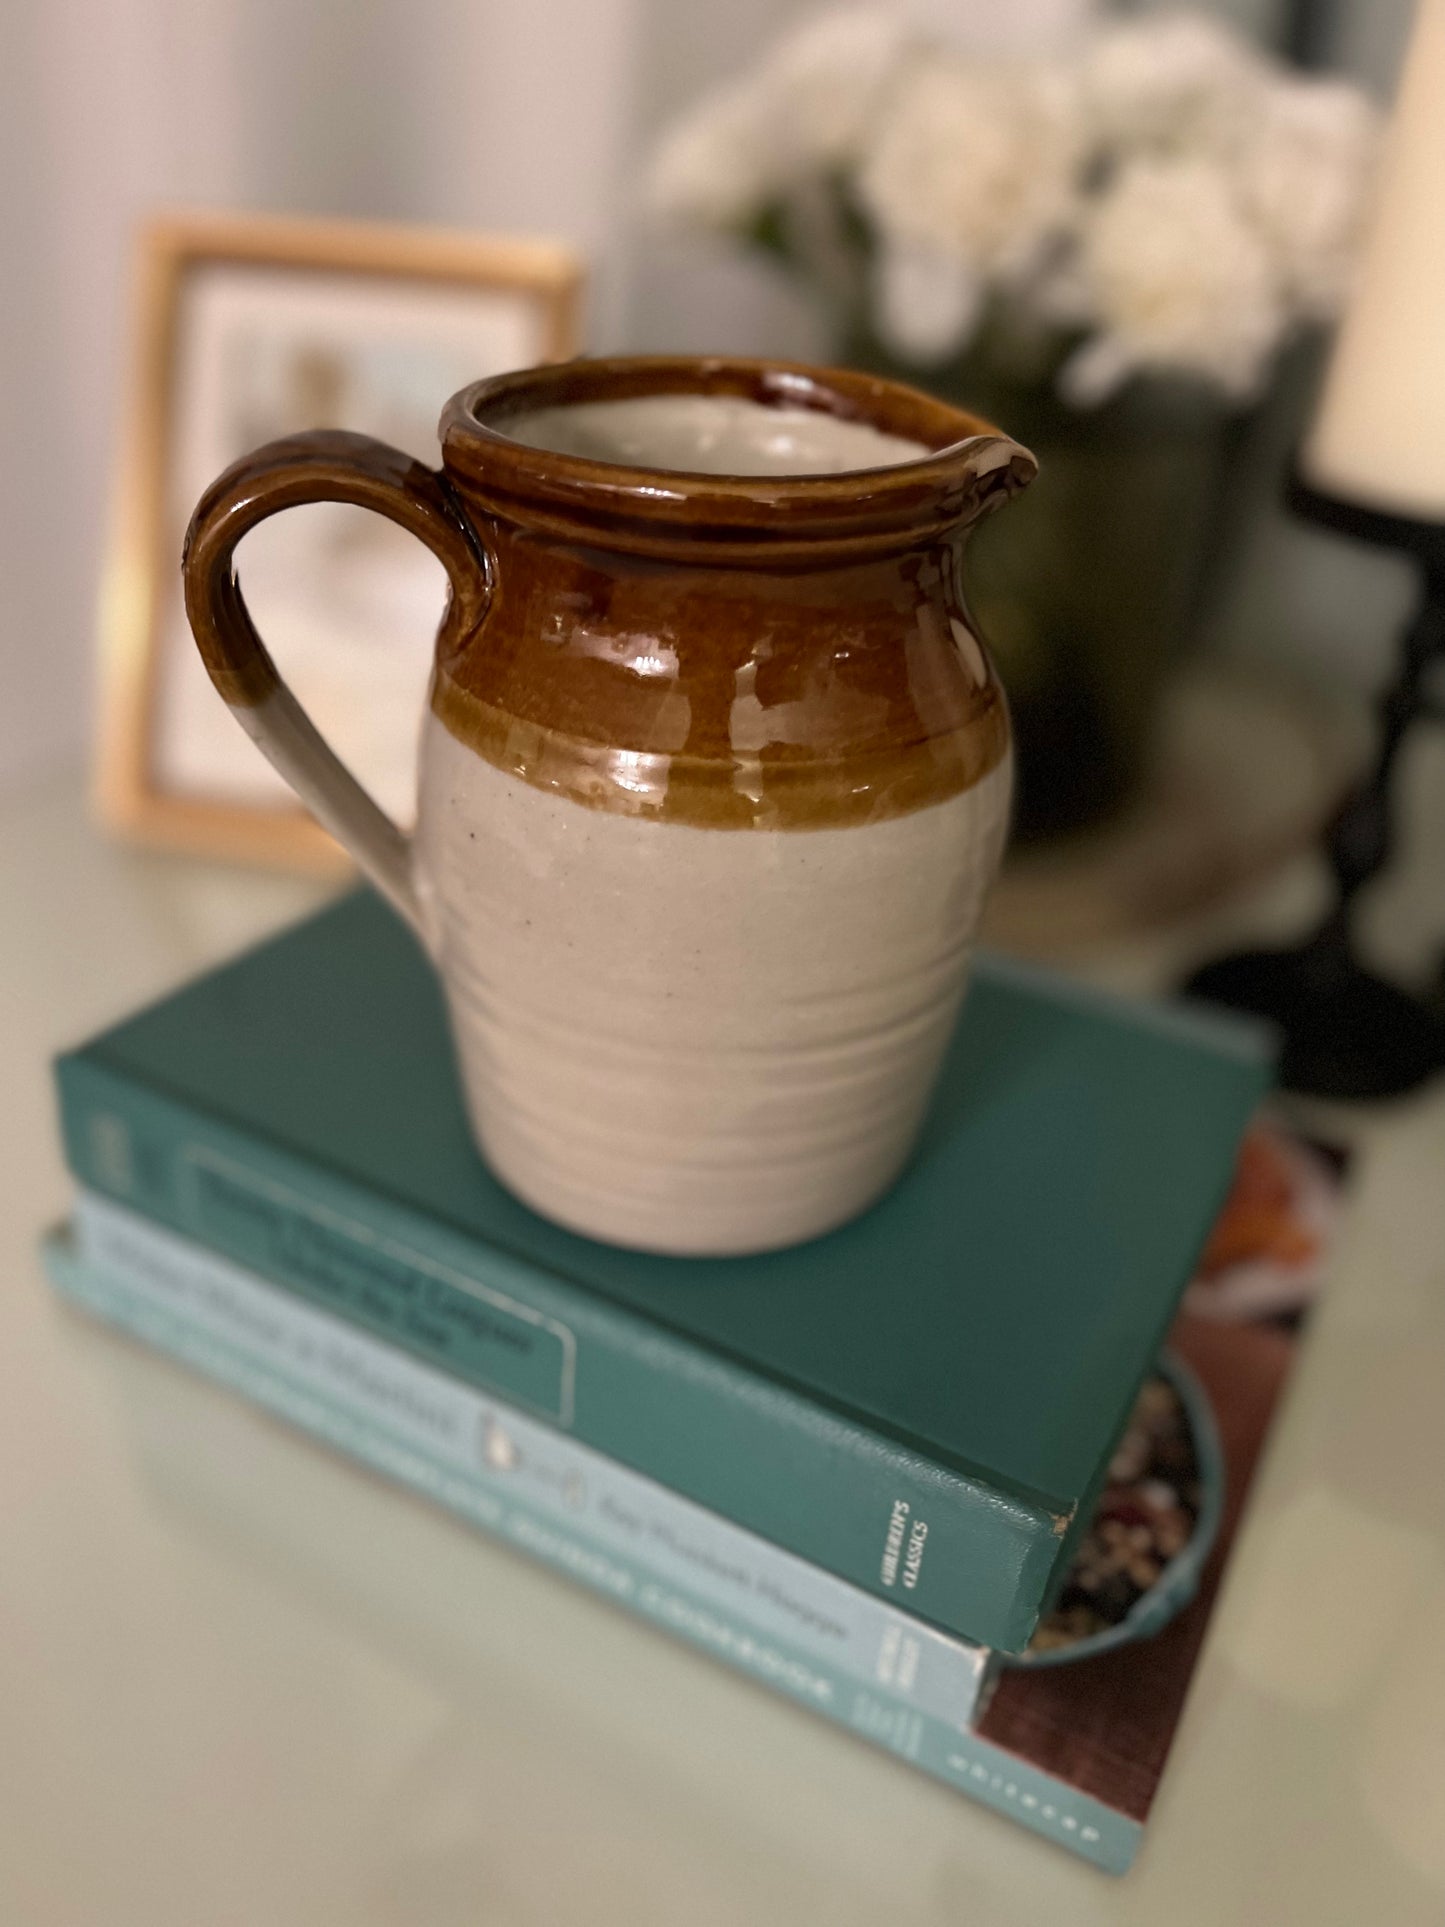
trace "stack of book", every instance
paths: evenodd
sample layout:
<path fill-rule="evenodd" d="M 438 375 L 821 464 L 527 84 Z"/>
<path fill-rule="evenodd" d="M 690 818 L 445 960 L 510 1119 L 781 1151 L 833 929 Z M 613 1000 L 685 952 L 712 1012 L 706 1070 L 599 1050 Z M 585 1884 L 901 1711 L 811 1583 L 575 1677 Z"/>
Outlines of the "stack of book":
<path fill-rule="evenodd" d="M 1157 1638 L 1071 1665 L 1014 1666 L 1067 1575 L 1119 1438 L 1229 1185 L 1239 1138 L 1270 1077 L 1260 1038 L 1236 1024 L 1122 1004 L 1022 968 L 981 960 L 923 1141 L 894 1193 L 850 1227 L 806 1247 L 749 1259 L 680 1261 L 597 1246 L 538 1218 L 495 1184 L 476 1154 L 462 1114 L 439 995 L 412 938 L 362 892 L 64 1056 L 57 1069 L 66 1152 L 79 1189 L 73 1219 L 48 1245 L 54 1282 L 76 1302 L 750 1675 L 1107 1868 L 1131 1860 L 1181 1707 L 1217 1578 L 1283 1367 L 1250 1352 L 1251 1329 L 1183 1320 L 1173 1333 L 1217 1407 L 1230 1487 L 1223 1526 L 1194 1603 Z"/>

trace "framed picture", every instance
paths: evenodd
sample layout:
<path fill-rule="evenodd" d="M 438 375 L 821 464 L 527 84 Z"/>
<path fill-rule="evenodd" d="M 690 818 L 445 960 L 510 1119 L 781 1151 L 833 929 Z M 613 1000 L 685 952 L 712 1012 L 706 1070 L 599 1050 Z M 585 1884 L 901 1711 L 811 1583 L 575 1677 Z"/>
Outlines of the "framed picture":
<path fill-rule="evenodd" d="M 434 465 L 440 457 L 435 428 L 444 401 L 474 378 L 574 354 L 582 277 L 578 260 L 562 245 L 350 223 L 226 217 L 178 217 L 154 223 L 142 234 L 131 416 L 125 433 L 101 612 L 102 668 L 97 790 L 102 820 L 122 834 L 191 851 L 326 871 L 345 867 L 341 852 L 295 801 L 210 688 L 183 614 L 179 561 L 185 527 L 198 496 L 231 461 L 264 441 L 311 427 L 340 427 L 373 434 Z M 405 824 L 413 814 L 415 760 L 433 641 L 446 593 L 441 567 L 419 541 L 380 517 L 339 504 L 299 506 L 251 531 L 237 555 L 248 606 L 297 695 L 378 802 Z"/>

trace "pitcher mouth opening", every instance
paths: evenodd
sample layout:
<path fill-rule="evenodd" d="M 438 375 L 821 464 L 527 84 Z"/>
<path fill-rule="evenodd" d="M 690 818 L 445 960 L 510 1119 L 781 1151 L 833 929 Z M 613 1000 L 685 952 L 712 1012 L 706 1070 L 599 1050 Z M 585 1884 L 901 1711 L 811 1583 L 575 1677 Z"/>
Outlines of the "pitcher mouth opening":
<path fill-rule="evenodd" d="M 483 380 L 454 397 L 441 422 L 448 474 L 495 515 L 594 545 L 653 555 L 782 562 L 911 545 L 971 523 L 1026 485 L 1038 468 L 1030 454 L 984 419 L 881 376 L 773 360 L 682 357 L 622 357 L 555 364 Z"/>

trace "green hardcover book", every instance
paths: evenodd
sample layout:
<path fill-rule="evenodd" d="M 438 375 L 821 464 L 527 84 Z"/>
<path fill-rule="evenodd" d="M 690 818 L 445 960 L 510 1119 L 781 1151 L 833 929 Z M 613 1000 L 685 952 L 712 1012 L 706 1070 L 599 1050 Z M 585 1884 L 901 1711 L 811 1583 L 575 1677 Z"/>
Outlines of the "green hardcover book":
<path fill-rule="evenodd" d="M 1231 1023 L 1120 1003 L 1008 964 L 980 962 L 923 1140 L 906 1174 L 885 1200 L 843 1231 L 794 1250 L 748 1259 L 674 1260 L 592 1244 L 537 1217 L 495 1183 L 473 1147 L 460 1106 L 439 992 L 411 938 L 376 900 L 362 892 L 66 1055 L 57 1067 L 68 1156 L 76 1178 L 557 1427 L 743 1527 L 946 1630 L 1006 1650 L 1022 1649 L 1066 1564 L 1108 1454 L 1227 1188 L 1238 1137 L 1270 1074 L 1258 1033 Z"/>

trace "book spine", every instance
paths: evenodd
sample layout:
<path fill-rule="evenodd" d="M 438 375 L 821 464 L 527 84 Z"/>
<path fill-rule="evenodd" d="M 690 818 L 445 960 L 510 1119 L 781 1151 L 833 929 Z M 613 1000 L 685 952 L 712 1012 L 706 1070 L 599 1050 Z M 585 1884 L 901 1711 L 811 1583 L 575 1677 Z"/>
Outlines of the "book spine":
<path fill-rule="evenodd" d="M 519 1412 L 301 1302 L 223 1258 L 109 1200 L 81 1191 L 71 1225 L 78 1263 L 183 1338 L 233 1355 L 238 1370 L 341 1412 L 386 1448 L 420 1457 L 443 1480 L 459 1479 L 495 1494 L 510 1492 L 536 1516 L 576 1528 L 617 1561 L 644 1560 L 653 1576 L 675 1585 L 705 1588 L 710 1604 L 735 1613 L 763 1638 L 788 1640 L 879 1692 L 926 1708 L 948 1725 L 966 1726 L 993 1671 L 990 1650 L 942 1634 Z"/>
<path fill-rule="evenodd" d="M 479 1396 L 184 1241 L 114 1214 L 112 1206 L 87 1204 L 76 1243 L 62 1236 L 48 1240 L 46 1259 L 56 1288 L 89 1313 L 246 1396 L 256 1404 L 702 1651 L 1112 1873 L 1128 1869 L 1142 1832 L 1137 1823 L 984 1740 L 951 1717 L 918 1680 L 904 1694 L 896 1668 L 885 1681 L 857 1676 L 834 1641 L 802 1623 L 777 1636 L 708 1576 L 704 1592 L 691 1571 L 681 1580 L 651 1534 L 606 1524 L 606 1511 L 578 1502 L 577 1481 L 547 1498 L 551 1476 L 568 1477 L 567 1461 L 549 1458 L 532 1479 L 517 1477 L 528 1443 L 549 1441 L 545 1430 Z M 597 1456 L 562 1441 L 582 1478 L 597 1472 Z M 652 1488 L 671 1507 L 683 1503 Z"/>
<path fill-rule="evenodd" d="M 159 1090 L 86 1053 L 59 1062 L 61 1113 L 70 1167 L 81 1185 L 141 1211 L 305 1300 L 507 1402 L 805 1560 L 949 1633 L 1012 1652 L 1026 1645 L 1067 1525 L 1041 1506 L 1015 1501 L 875 1430 L 864 1420 L 830 1409 L 564 1279 L 471 1238 Z"/>

